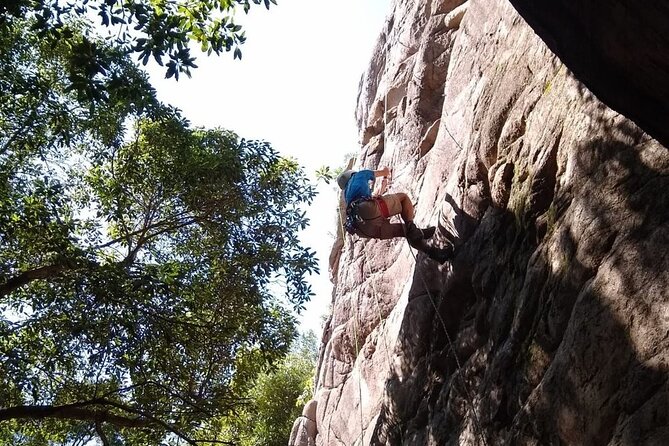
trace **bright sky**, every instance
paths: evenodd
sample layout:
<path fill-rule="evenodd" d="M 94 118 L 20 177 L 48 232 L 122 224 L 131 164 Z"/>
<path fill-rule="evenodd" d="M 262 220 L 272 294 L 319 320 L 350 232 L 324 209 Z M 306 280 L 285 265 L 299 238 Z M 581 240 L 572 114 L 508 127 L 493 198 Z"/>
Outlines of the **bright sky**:
<path fill-rule="evenodd" d="M 246 18 L 240 11 L 239 23 L 245 26 L 247 41 L 242 47 L 243 61 L 232 59 L 231 53 L 216 57 L 199 56 L 191 80 L 184 76 L 177 82 L 164 79 L 164 70 L 149 65 L 149 70 L 160 99 L 181 109 L 186 117 L 196 126 L 227 128 L 247 139 L 264 139 L 284 155 L 295 157 L 311 175 L 322 165 L 337 167 L 343 163 L 345 154 L 359 150 L 354 113 L 359 81 L 370 60 L 373 47 L 389 8 L 390 0 L 280 0 L 268 11 L 262 6 L 253 7 Z M 302 242 L 317 252 L 321 273 L 309 279 L 315 295 L 300 319 L 302 332 L 311 329 L 320 337 L 321 332 L 321 316 L 327 312 L 331 299 L 331 285 L 328 275 L 328 258 L 333 241 L 336 217 L 336 193 L 334 188 L 321 183 L 318 187 L 319 194 L 308 212 L 312 225 L 302 233 Z"/>

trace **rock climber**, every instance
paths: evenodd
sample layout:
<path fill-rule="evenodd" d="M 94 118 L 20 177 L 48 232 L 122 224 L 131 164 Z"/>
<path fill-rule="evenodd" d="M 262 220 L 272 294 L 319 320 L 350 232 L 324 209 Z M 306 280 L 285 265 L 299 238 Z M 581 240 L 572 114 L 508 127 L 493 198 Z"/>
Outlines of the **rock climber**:
<path fill-rule="evenodd" d="M 414 224 L 414 206 L 406 193 L 399 193 L 382 195 L 372 193 L 376 178 L 383 177 L 381 193 L 383 193 L 391 173 L 387 166 L 380 170 L 346 170 L 337 177 L 337 183 L 344 192 L 347 211 L 347 219 L 346 228 L 349 232 L 365 238 L 386 239 L 397 237 L 406 237 L 411 246 L 425 253 L 433 260 L 443 263 L 452 257 L 452 248 L 441 249 L 428 244 L 426 240 L 431 238 L 435 231 L 435 227 L 419 228 Z M 395 215 L 400 215 L 404 223 L 391 223 L 390 218 Z"/>

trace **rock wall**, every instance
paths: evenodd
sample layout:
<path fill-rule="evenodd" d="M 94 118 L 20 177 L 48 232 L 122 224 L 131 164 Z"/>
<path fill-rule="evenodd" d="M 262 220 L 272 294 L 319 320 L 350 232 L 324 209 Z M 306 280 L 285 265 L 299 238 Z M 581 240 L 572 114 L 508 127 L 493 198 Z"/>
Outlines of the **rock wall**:
<path fill-rule="evenodd" d="M 669 151 L 629 120 L 600 102 L 560 61 L 506 0 L 396 0 L 361 85 L 356 113 L 363 146 L 357 168 L 394 167 L 392 191 L 407 191 L 416 204 L 418 224 L 438 224 L 437 242 L 456 245 L 454 261 L 439 265 L 412 250 L 404 240 L 379 241 L 339 236 L 330 259 L 334 285 L 333 312 L 325 327 L 314 399 L 305 411 L 315 414 L 297 421 L 290 444 L 303 445 L 669 445 Z"/>
<path fill-rule="evenodd" d="M 549 46 L 581 81 L 609 106 L 633 120 L 664 145 L 669 146 L 669 84 L 666 80 L 669 76 L 669 58 L 667 52 L 669 45 L 669 2 L 662 0 L 590 0 L 584 1 L 562 0 L 509 0 Z"/>

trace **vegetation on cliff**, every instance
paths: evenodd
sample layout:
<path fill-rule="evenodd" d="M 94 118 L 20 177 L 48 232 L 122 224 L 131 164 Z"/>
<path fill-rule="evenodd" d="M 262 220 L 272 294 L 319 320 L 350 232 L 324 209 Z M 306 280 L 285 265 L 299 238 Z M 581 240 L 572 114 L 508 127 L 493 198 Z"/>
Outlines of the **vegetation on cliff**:
<path fill-rule="evenodd" d="M 284 446 L 288 443 L 293 422 L 300 414 L 305 403 L 312 397 L 313 381 L 318 354 L 318 340 L 312 331 L 298 338 L 287 357 L 271 370 L 260 374 L 257 381 L 247 390 L 247 401 L 233 412 L 218 420 L 219 438 L 227 438 L 239 446 Z"/>

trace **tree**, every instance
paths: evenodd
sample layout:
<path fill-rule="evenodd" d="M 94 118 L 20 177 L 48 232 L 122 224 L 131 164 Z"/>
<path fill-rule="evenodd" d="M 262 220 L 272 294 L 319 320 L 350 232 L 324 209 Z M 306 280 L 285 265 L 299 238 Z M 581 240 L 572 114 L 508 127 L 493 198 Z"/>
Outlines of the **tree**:
<path fill-rule="evenodd" d="M 235 23 L 234 17 L 236 10 L 241 8 L 248 13 L 252 4 L 264 4 L 267 9 L 277 0 L 76 0 L 65 2 L 58 0 L 18 0 L 0 3 L 0 32 L 14 29 L 18 26 L 28 26 L 31 33 L 45 45 L 71 47 L 65 66 L 68 87 L 94 101 L 109 101 L 117 88 L 122 90 L 122 82 L 104 82 L 120 56 L 135 56 L 145 65 L 152 59 L 160 65 L 166 67 L 166 77 L 173 77 L 178 80 L 179 72 L 191 76 L 190 70 L 197 67 L 191 48 L 191 44 L 199 45 L 200 50 L 208 54 L 233 51 L 234 58 L 242 59 L 241 47 L 246 38 L 241 26 Z M 103 34 L 105 44 L 100 43 Z"/>
<path fill-rule="evenodd" d="M 13 2 L 3 2 L 0 6 L 0 24 L 27 17 L 34 20 L 32 27 L 42 39 L 70 39 L 72 22 L 85 23 L 87 45 L 93 41 L 93 29 L 109 28 L 108 37 L 127 54 L 136 54 L 145 65 L 151 57 L 162 66 L 164 57 L 168 57 L 166 77 L 177 76 L 181 71 L 190 74 L 190 69 L 196 67 L 189 45 L 190 41 L 198 44 L 203 52 L 219 54 L 224 51 L 233 51 L 234 57 L 242 59 L 240 45 L 244 43 L 246 38 L 241 26 L 235 23 L 234 16 L 237 9 L 241 8 L 248 13 L 252 4 L 263 4 L 268 10 L 277 0 L 194 0 L 190 1 L 170 0 L 79 0 L 68 2 L 53 0 L 17 0 Z M 95 49 L 90 47 L 80 56 L 90 70 L 89 75 L 104 74 L 105 67 Z"/>
<path fill-rule="evenodd" d="M 17 445 L 82 444 L 97 436 L 104 444 L 202 443 L 208 422 L 234 409 L 243 399 L 245 386 L 266 366 L 277 362 L 286 352 L 295 332 L 294 321 L 284 301 L 299 309 L 311 294 L 304 277 L 317 269 L 312 251 L 300 245 L 296 233 L 308 223 L 301 209 L 315 194 L 298 164 L 280 157 L 267 142 L 246 141 L 223 129 L 193 129 L 178 112 L 159 103 L 146 77 L 115 45 L 95 42 L 95 50 L 104 55 L 107 66 L 92 79 L 104 98 L 92 96 L 68 83 L 81 47 L 72 42 L 87 40 L 74 26 L 70 37 L 54 41 L 41 38 L 27 22 L 14 18 L 0 26 L 0 411 L 0 443 Z"/>
<path fill-rule="evenodd" d="M 303 406 L 311 397 L 317 356 L 315 335 L 310 332 L 300 336 L 287 357 L 273 370 L 262 373 L 248 392 L 247 404 L 219 421 L 223 438 L 231 438 L 235 444 L 242 446 L 285 446 L 288 442 L 294 420 L 299 417 Z"/>
<path fill-rule="evenodd" d="M 345 170 L 347 165 L 352 162 L 351 160 L 357 157 L 356 153 L 351 152 L 344 155 L 342 164 L 338 167 L 332 168 L 324 164 L 315 171 L 317 181 L 323 181 L 327 184 L 334 180 Z"/>

